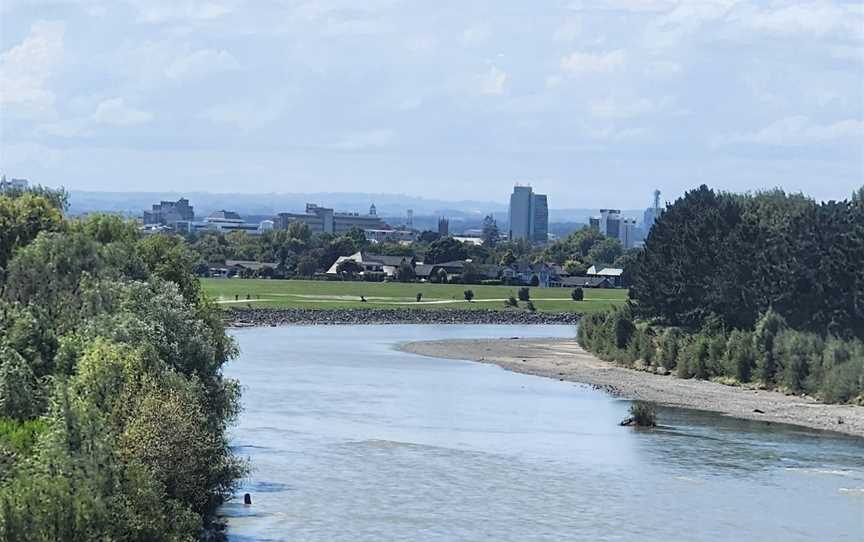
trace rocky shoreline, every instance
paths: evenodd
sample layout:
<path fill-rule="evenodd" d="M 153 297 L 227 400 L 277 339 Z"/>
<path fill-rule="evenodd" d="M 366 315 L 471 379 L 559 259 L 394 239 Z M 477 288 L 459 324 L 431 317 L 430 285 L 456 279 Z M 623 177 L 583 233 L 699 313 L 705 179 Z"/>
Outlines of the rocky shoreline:
<path fill-rule="evenodd" d="M 575 325 L 580 321 L 580 315 L 576 313 L 557 313 L 531 312 L 519 310 L 501 310 L 403 309 L 371 309 L 225 309 L 225 323 L 230 327 L 272 327 L 286 325 L 371 325 L 394 324 L 473 324 L 516 325 Z"/>

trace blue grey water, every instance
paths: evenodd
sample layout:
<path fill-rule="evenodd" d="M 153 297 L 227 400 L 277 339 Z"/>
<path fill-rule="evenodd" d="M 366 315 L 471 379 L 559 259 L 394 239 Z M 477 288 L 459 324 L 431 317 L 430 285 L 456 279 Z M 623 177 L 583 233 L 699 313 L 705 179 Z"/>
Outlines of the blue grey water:
<path fill-rule="evenodd" d="M 676 409 L 660 409 L 658 430 L 642 431 L 618 426 L 630 403 L 580 385 L 509 372 L 492 365 L 421 357 L 395 350 L 397 342 L 426 339 L 573 336 L 576 329 L 564 326 L 404 326 L 287 327 L 237 330 L 234 334 L 243 352 L 225 371 L 242 383 L 244 411 L 232 436 L 237 453 L 250 459 L 253 470 L 240 491 L 252 493 L 253 505 L 246 508 L 239 497 L 224 506 L 230 540 L 363 541 L 690 540 L 864 541 L 864 440 L 784 426 L 736 420 L 709 413 Z"/>

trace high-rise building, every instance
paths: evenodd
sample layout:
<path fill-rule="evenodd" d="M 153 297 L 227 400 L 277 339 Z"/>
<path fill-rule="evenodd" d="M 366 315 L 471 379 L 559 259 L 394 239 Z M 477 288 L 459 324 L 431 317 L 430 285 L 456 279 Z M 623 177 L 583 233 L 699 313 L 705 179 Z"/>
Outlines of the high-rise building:
<path fill-rule="evenodd" d="M 546 195 L 535 194 L 530 186 L 524 186 L 516 185 L 511 195 L 509 211 L 509 236 L 511 240 L 527 240 L 533 242 L 546 242 L 548 237 L 548 201 Z"/>
<path fill-rule="evenodd" d="M 643 218 L 642 230 L 646 236 L 653 225 L 663 212 L 660 206 L 660 198 L 661 194 L 660 190 L 654 190 L 654 197 L 653 206 L 648 208 L 644 213 Z"/>
<path fill-rule="evenodd" d="M 637 235 L 638 231 L 635 219 L 623 218 L 620 210 L 612 209 L 600 209 L 600 216 L 590 218 L 590 226 L 607 237 L 620 240 L 625 249 L 633 248 L 638 240 Z"/>
<path fill-rule="evenodd" d="M 414 216 L 413 209 L 408 209 L 406 213 L 406 226 L 409 228 L 413 228 L 414 222 Z"/>
<path fill-rule="evenodd" d="M 635 219 L 624 218 L 620 224 L 619 236 L 618 237 L 622 244 L 622 245 L 625 250 L 633 248 L 637 240 L 637 227 Z"/>

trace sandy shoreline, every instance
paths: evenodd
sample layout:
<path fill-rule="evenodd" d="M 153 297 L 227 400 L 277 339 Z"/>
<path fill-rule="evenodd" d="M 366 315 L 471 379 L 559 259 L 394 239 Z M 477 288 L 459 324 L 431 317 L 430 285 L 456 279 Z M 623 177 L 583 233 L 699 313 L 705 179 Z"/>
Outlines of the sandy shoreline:
<path fill-rule="evenodd" d="M 787 396 L 778 392 L 753 390 L 698 380 L 687 380 L 624 368 L 601 360 L 582 349 L 575 340 L 567 339 L 514 339 L 422 341 L 399 345 L 402 351 L 431 357 L 468 360 L 493 364 L 512 371 L 591 385 L 628 399 L 641 399 L 671 406 L 717 412 L 733 417 L 761 421 L 788 424 L 864 437 L 864 407 L 847 405 L 826 405 L 805 397 Z"/>

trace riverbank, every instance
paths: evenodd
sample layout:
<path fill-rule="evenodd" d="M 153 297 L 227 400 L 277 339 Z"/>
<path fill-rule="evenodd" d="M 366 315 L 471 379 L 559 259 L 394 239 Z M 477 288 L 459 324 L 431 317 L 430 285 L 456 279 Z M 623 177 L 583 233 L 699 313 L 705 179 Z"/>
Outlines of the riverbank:
<path fill-rule="evenodd" d="M 579 313 L 571 312 L 552 313 L 546 312 L 531 312 L 523 310 L 488 310 L 382 309 L 228 309 L 224 311 L 226 324 L 230 327 L 269 327 L 285 325 L 371 325 L 394 324 L 457 324 L 528 325 L 576 325 L 581 317 Z"/>
<path fill-rule="evenodd" d="M 788 424 L 864 437 L 864 407 L 848 405 L 827 405 L 806 397 L 788 396 L 778 392 L 741 388 L 702 380 L 682 379 L 625 368 L 601 360 L 582 349 L 574 339 L 515 339 L 427 341 L 408 343 L 399 346 L 402 351 L 431 357 L 468 360 L 497 365 L 511 371 L 586 384 L 624 398 L 651 401 L 661 405 L 716 412 L 733 417 L 764 422 Z"/>

